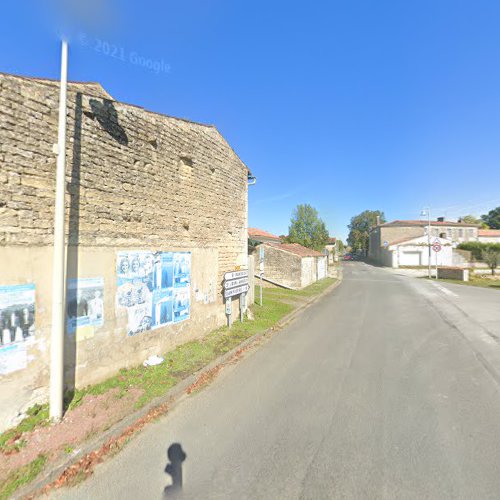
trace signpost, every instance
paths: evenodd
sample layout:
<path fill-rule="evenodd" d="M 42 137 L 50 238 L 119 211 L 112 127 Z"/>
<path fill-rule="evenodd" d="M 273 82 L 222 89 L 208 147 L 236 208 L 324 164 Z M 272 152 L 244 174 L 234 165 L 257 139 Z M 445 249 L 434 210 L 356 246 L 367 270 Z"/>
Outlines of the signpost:
<path fill-rule="evenodd" d="M 263 246 L 261 246 L 259 250 L 260 250 L 260 261 L 259 265 L 260 279 L 260 306 L 264 305 L 263 304 L 263 285 L 264 265 L 264 260 L 265 250 Z"/>
<path fill-rule="evenodd" d="M 240 294 L 245 293 L 249 290 L 249 286 L 248 283 L 244 285 L 243 285 L 233 288 L 224 290 L 224 296 L 225 298 L 229 298 Z"/>
<path fill-rule="evenodd" d="M 436 257 L 436 279 L 438 279 L 438 253 L 441 251 L 442 247 L 441 243 L 439 239 L 437 237 L 433 243 L 432 248 L 435 253 Z"/>
<path fill-rule="evenodd" d="M 231 317 L 232 313 L 232 298 L 240 294 L 240 321 L 243 322 L 243 316 L 246 305 L 246 294 L 249 289 L 249 279 L 247 270 L 240 271 L 225 272 L 223 286 L 223 295 L 225 299 L 226 307 L 226 314 L 228 318 L 228 325 L 230 328 L 232 321 Z"/>
<path fill-rule="evenodd" d="M 227 298 L 226 299 L 226 309 L 225 311 L 227 316 L 228 322 L 228 327 L 231 327 L 232 319 L 231 321 L 232 307 L 232 299 L 233 298 L 229 297 Z"/>
<path fill-rule="evenodd" d="M 226 281 L 245 277 L 248 278 L 248 272 L 247 270 L 244 270 L 240 271 L 226 272 L 224 276 L 224 280 Z"/>

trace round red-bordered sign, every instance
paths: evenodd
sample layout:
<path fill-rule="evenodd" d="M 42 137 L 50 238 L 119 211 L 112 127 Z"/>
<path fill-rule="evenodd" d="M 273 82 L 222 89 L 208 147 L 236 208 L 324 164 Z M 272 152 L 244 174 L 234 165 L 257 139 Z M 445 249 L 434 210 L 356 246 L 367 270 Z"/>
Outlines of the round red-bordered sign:
<path fill-rule="evenodd" d="M 437 252 L 441 251 L 442 247 L 440 244 L 434 244 L 432 247 L 432 249 L 436 252 Z"/>

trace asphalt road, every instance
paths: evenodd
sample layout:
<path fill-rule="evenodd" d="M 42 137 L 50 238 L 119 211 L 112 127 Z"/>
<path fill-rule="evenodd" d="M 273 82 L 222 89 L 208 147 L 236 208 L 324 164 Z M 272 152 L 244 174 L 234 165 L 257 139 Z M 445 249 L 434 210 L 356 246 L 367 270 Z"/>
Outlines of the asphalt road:
<path fill-rule="evenodd" d="M 483 324 L 481 315 L 500 302 L 500 291 L 480 290 L 487 299 L 477 301 L 475 313 L 460 308 L 460 290 L 448 294 L 428 281 L 405 277 L 361 263 L 346 263 L 342 285 L 307 310 L 296 321 L 235 366 L 224 370 L 210 387 L 185 400 L 155 424 L 151 424 L 116 457 L 98 467 L 93 477 L 76 487 L 57 493 L 57 497 L 83 499 L 161 499 L 164 487 L 169 484 L 167 448 L 178 442 L 187 456 L 182 465 L 184 487 L 181 495 L 167 494 L 167 498 L 200 499 L 337 499 L 500 499 L 500 394 L 499 390 L 500 346 L 490 326 L 492 316 Z"/>

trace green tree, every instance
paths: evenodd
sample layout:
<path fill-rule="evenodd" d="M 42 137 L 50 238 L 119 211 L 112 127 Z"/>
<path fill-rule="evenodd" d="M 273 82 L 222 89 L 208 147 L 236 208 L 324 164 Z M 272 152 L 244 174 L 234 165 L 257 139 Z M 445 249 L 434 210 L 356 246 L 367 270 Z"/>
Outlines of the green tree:
<path fill-rule="evenodd" d="M 476 224 L 478 225 L 482 228 L 488 228 L 489 226 L 480 218 L 478 218 L 472 215 L 466 215 L 461 217 L 460 216 L 460 220 L 465 223 L 470 224 Z"/>
<path fill-rule="evenodd" d="M 489 266 L 492 272 L 492 275 L 495 275 L 495 270 L 497 267 L 500 261 L 500 253 L 498 250 L 492 249 L 487 249 L 489 250 L 484 250 L 482 253 L 482 258 L 485 263 Z"/>
<path fill-rule="evenodd" d="M 486 215 L 482 215 L 481 218 L 491 229 L 500 229 L 500 206 L 492 210 L 487 214 Z"/>
<path fill-rule="evenodd" d="M 366 210 L 361 213 L 351 218 L 351 221 L 348 227 L 350 231 L 347 240 L 349 246 L 355 251 L 361 250 L 366 254 L 368 250 L 369 238 L 369 232 L 371 228 L 377 224 L 377 216 L 380 217 L 380 223 L 386 222 L 384 212 L 377 210 L 374 211 Z"/>
<path fill-rule="evenodd" d="M 319 216 L 318 211 L 308 204 L 301 204 L 296 207 L 292 215 L 287 242 L 292 243 L 298 243 L 306 247 L 321 251 L 329 241 L 329 234 L 323 221 Z"/>

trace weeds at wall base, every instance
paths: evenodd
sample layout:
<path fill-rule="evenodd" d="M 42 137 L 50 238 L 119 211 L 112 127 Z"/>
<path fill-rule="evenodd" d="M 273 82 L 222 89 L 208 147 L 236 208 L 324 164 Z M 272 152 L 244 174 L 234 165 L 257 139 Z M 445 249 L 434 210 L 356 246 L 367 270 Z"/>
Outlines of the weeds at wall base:
<path fill-rule="evenodd" d="M 122 369 L 114 376 L 98 384 L 74 391 L 65 395 L 66 416 L 71 416 L 71 412 L 84 403 L 86 397 L 102 395 L 114 389 L 119 389 L 110 394 L 106 404 L 113 405 L 113 400 L 121 399 L 131 390 L 140 391 L 131 411 L 140 409 L 154 399 L 165 394 L 180 381 L 202 368 L 221 355 L 230 351 L 247 339 L 260 332 L 266 331 L 294 309 L 307 301 L 309 297 L 319 294 L 336 280 L 326 279 L 300 291 L 277 289 L 264 289 L 264 306 L 253 306 L 254 321 L 234 322 L 232 328 L 222 327 L 212 332 L 202 339 L 186 343 L 165 354 L 165 360 L 162 364 L 146 368 L 141 365 L 128 369 Z M 27 417 L 15 428 L 7 431 L 0 435 L 0 457 L 17 441 L 18 446 L 25 439 L 29 441 L 31 431 L 49 424 L 48 405 L 36 405 L 28 411 Z M 189 393 L 195 393 L 218 375 L 215 371 L 212 375 L 199 380 Z M 116 424 L 119 420 L 107 422 L 105 426 L 87 435 L 83 442 Z M 60 448 L 61 453 L 67 454 L 80 443 L 68 443 Z M 37 476 L 31 470 L 31 481 Z M 79 475 L 74 478 L 77 482 L 83 478 Z M 42 469 L 33 467 L 34 471 L 38 470 L 37 475 Z M 120 449 L 127 442 L 120 442 Z M 18 483 L 17 488 L 27 483 Z M 44 465 L 48 458 L 44 457 Z"/>

